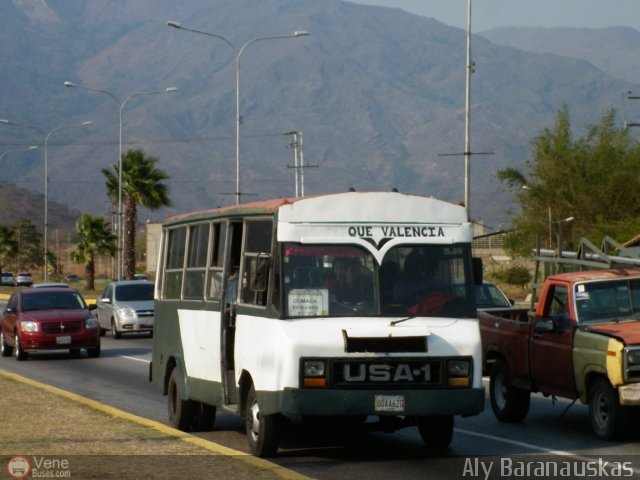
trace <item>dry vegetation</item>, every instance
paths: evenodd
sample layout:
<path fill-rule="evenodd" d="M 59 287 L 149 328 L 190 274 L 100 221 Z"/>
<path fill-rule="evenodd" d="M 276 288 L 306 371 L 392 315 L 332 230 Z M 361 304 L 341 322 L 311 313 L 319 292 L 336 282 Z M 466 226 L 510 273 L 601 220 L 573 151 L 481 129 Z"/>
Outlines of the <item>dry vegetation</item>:
<path fill-rule="evenodd" d="M 91 408 L 55 394 L 0 375 L 0 419 L 4 433 L 0 438 L 0 456 L 6 464 L 11 456 L 26 456 L 34 469 L 35 459 L 43 457 L 57 461 L 68 460 L 69 478 L 94 479 L 158 479 L 199 478 L 270 479 L 283 478 L 277 467 L 270 469 L 255 463 L 252 457 L 247 458 L 221 455 L 200 446 L 191 444 L 164 432 Z"/>

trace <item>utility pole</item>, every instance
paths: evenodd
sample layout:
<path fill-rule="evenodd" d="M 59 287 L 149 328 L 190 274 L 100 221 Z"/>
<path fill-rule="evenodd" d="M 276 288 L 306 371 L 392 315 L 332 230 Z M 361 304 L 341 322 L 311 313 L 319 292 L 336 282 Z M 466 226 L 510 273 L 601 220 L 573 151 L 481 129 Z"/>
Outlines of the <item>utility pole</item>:
<path fill-rule="evenodd" d="M 465 107 L 465 136 L 464 159 L 465 180 L 464 193 L 464 201 L 467 214 L 467 219 L 470 220 L 470 159 L 471 155 L 470 134 L 470 118 L 471 96 L 471 75 L 474 69 L 474 66 L 471 55 L 471 0 L 468 0 L 467 15 L 467 40 L 466 63 L 466 84 Z"/>
<path fill-rule="evenodd" d="M 304 157 L 302 145 L 303 140 L 302 137 L 302 132 L 298 131 L 286 132 L 285 135 L 292 137 L 288 147 L 294 149 L 294 167 L 288 166 L 288 168 L 294 168 L 295 188 L 295 198 L 304 197 L 304 168 L 315 168 L 319 165 L 304 165 Z"/>

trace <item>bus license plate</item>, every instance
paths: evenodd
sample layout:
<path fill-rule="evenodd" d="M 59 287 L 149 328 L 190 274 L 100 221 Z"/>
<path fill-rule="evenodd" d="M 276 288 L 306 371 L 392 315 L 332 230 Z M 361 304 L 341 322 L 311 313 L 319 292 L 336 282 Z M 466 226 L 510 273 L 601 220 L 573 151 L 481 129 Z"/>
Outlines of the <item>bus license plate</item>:
<path fill-rule="evenodd" d="M 60 345 L 66 345 L 71 343 L 71 336 L 58 336 L 60 337 L 56 337 L 56 343 Z"/>
<path fill-rule="evenodd" d="M 396 396 L 382 395 L 375 395 L 375 411 L 384 412 L 405 412 L 405 397 L 401 395 Z"/>

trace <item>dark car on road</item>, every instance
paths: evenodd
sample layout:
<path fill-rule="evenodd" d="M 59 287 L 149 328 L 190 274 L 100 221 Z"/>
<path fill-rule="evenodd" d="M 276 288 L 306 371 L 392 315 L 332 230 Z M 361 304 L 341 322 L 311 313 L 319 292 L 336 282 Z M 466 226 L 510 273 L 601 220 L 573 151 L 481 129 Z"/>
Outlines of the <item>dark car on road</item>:
<path fill-rule="evenodd" d="M 10 298 L 0 320 L 0 354 L 6 357 L 14 353 L 16 360 L 26 360 L 30 351 L 67 349 L 73 354 L 79 353 L 82 348 L 86 349 L 89 357 L 98 357 L 100 353 L 100 331 L 98 323 L 81 294 L 73 288 L 29 288 L 16 290 Z"/>

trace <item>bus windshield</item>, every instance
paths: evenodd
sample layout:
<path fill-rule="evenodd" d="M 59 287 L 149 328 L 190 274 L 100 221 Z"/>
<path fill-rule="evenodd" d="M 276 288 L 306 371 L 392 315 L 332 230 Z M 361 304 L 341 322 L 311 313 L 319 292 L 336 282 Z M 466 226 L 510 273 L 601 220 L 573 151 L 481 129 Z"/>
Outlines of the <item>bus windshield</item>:
<path fill-rule="evenodd" d="M 350 245 L 316 245 L 284 244 L 283 251 L 284 308 L 286 317 L 359 316 L 402 316 L 475 317 L 475 305 L 470 264 L 470 250 L 468 245 L 403 245 L 390 249 L 379 266 L 371 254 L 361 247 Z"/>

